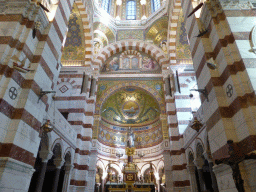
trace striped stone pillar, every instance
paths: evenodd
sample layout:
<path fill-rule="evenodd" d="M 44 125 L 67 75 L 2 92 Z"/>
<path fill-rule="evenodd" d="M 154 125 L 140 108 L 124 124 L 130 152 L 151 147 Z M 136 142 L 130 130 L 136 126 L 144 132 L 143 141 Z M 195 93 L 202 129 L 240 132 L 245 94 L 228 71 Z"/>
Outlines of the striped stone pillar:
<path fill-rule="evenodd" d="M 168 135 L 167 135 L 163 135 L 165 140 L 165 136 L 169 139 L 170 145 L 170 157 L 169 157 L 165 154 L 163 158 L 168 159 L 166 163 L 169 161 L 170 166 L 171 164 L 171 169 L 166 169 L 165 167 L 166 179 L 166 187 L 168 191 L 183 188 L 183 189 L 188 188 L 190 189 L 190 185 L 189 181 L 188 176 L 186 173 L 186 163 L 185 152 L 183 148 L 183 139 L 182 135 L 180 135 L 178 127 L 178 122 L 175 101 L 175 97 L 173 92 L 172 98 L 169 94 L 165 97 L 166 103 L 167 123 L 168 127 Z M 171 84 L 175 84 L 172 81 Z M 182 174 L 182 177 L 178 176 Z"/>
<path fill-rule="evenodd" d="M 202 8 L 200 19 L 204 25 L 208 29 L 208 33 L 201 38 L 191 38 L 199 34 L 199 29 L 198 22 L 194 15 L 186 20 L 186 27 L 192 52 L 193 61 L 199 88 L 205 88 L 209 94 L 209 102 L 202 98 L 203 107 L 206 112 L 204 117 L 206 122 L 211 152 L 214 159 L 220 159 L 227 156 L 227 140 L 231 139 L 239 145 L 248 147 L 241 149 L 245 154 L 255 150 L 255 146 L 251 145 L 255 140 L 256 131 L 255 126 L 255 117 L 250 115 L 255 113 L 255 109 L 254 76 L 252 72 L 255 68 L 251 64 L 255 56 L 250 50 L 249 35 L 253 28 L 253 10 L 243 2 L 237 1 L 231 6 L 230 2 L 215 0 L 213 1 L 207 1 Z M 243 164 L 240 164 L 240 169 L 245 180 L 245 186 L 249 189 L 255 186 L 248 177 L 249 173 L 245 171 Z M 225 177 L 233 181 L 231 172 L 218 169 L 216 177 L 219 182 Z M 183 1 L 182 5 L 185 17 L 191 12 L 193 8 L 191 2 Z M 216 65 L 216 69 L 212 70 L 207 67 L 206 60 L 212 58 Z M 226 190 L 235 190 L 233 184 Z M 249 25 L 244 25 L 246 19 L 250 20 Z M 242 5 L 242 10 L 236 9 Z"/>
<path fill-rule="evenodd" d="M 0 7 L 0 29 L 1 27 L 0 42 L 1 49 L 0 56 L 0 80 L 1 84 L 0 91 L 0 114 L 2 122 L 0 126 L 0 140 L 1 144 L 0 155 L 0 175 L 0 191 L 4 191 L 8 190 L 15 191 L 27 191 L 28 189 L 32 174 L 34 171 L 33 167 L 40 143 L 39 132 L 40 127 L 51 100 L 51 95 L 44 96 L 39 100 L 40 89 L 51 91 L 56 83 L 55 79 L 59 74 L 59 63 L 61 52 L 61 47 L 64 34 L 65 34 L 73 0 L 60 1 L 57 8 L 56 13 L 59 17 L 54 18 L 50 24 L 44 11 L 36 3 L 25 0 L 2 1 Z M 13 67 L 14 62 L 13 55 L 20 61 L 25 61 L 23 68 L 34 71 L 23 73 L 25 72 Z M 33 38 L 32 33 L 36 25 L 36 35 Z M 23 167 L 19 170 L 17 167 Z"/>

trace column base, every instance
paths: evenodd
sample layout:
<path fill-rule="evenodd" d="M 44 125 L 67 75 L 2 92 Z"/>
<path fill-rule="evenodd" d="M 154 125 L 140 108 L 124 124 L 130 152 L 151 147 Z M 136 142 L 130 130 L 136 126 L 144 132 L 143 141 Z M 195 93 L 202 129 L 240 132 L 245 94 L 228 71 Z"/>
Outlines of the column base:
<path fill-rule="evenodd" d="M 234 180 L 233 181 L 232 171 L 231 167 L 225 164 L 221 164 L 219 165 L 215 165 L 213 166 L 213 170 L 217 179 L 218 186 L 219 190 L 219 192 L 226 191 L 232 191 L 236 192 L 237 191 Z"/>
<path fill-rule="evenodd" d="M 252 190 L 250 191 L 256 191 L 256 160 L 246 160 L 243 162 L 244 166 L 244 167 L 246 171 L 247 176 L 246 178 L 248 182 L 249 187 L 248 185 L 248 187 Z"/>
<path fill-rule="evenodd" d="M 28 191 L 31 180 L 32 174 L 33 174 L 35 170 L 32 166 L 8 157 L 1 157 L 0 160 L 0 191 L 3 192 L 17 191 L 22 192 L 26 192 Z"/>

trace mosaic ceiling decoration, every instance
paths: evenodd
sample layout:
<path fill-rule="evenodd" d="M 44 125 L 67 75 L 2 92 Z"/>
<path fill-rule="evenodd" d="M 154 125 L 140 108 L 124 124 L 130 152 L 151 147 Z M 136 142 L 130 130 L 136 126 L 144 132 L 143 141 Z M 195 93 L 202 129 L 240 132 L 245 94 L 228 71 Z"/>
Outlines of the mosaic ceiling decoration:
<path fill-rule="evenodd" d="M 168 18 L 169 17 L 165 16 L 163 17 L 162 17 L 153 23 L 150 28 L 146 31 L 146 41 L 152 42 L 152 43 L 161 48 L 166 54 L 167 52 L 167 42 L 168 26 Z"/>
<path fill-rule="evenodd" d="M 112 30 L 104 24 L 100 22 L 94 22 L 93 25 L 94 34 L 94 38 L 99 38 L 102 42 L 104 45 L 105 47 L 108 44 L 110 44 L 114 42 L 115 42 L 115 36 Z"/>
<path fill-rule="evenodd" d="M 132 87 L 122 89 L 116 92 L 107 98 L 104 102 L 101 108 L 101 116 L 102 120 L 110 123 L 119 125 L 124 124 L 133 126 L 137 124 L 141 124 L 150 123 L 154 121 L 159 117 L 160 113 L 160 109 L 157 101 L 149 93 L 144 90 Z"/>
<path fill-rule="evenodd" d="M 112 78 L 100 78 L 98 82 L 97 100 L 96 103 L 95 114 L 98 115 L 100 114 L 102 108 L 102 104 L 104 103 L 108 96 L 112 95 L 113 93 L 117 92 L 122 89 L 125 90 L 125 88 L 130 87 L 136 87 L 136 91 L 138 89 L 143 89 L 146 95 L 146 93 L 159 103 L 160 108 L 160 112 L 161 114 L 165 114 L 165 102 L 163 86 L 163 82 L 162 78 L 117 78 L 113 80 Z M 111 121 L 115 123 L 116 125 L 116 121 Z"/>
<path fill-rule="evenodd" d="M 85 43 L 83 30 L 83 26 L 79 11 L 76 4 L 75 2 L 74 4 L 68 25 L 68 32 L 64 48 L 61 60 L 63 64 L 65 61 L 84 60 L 85 56 Z"/>
<path fill-rule="evenodd" d="M 183 12 L 181 9 L 178 23 L 177 34 L 176 53 L 177 59 L 191 59 L 191 53 L 189 44 L 188 40 L 185 26 L 185 22 L 183 14 Z"/>
<path fill-rule="evenodd" d="M 129 50 L 121 53 L 116 54 L 110 57 L 101 68 L 101 73 L 161 73 L 161 68 L 156 60 L 155 60 L 148 55 L 144 53 L 133 50 Z"/>

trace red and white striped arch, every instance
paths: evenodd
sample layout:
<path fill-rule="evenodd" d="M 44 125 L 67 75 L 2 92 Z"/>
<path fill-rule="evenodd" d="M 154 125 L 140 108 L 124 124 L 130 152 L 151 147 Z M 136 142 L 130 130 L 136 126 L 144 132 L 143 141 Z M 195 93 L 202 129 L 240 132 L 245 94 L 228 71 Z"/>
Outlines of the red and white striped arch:
<path fill-rule="evenodd" d="M 76 0 L 75 3 L 77 4 L 78 10 L 79 10 L 83 25 L 84 36 L 85 42 L 85 54 L 84 65 L 86 66 L 90 66 L 92 62 L 93 44 L 93 37 L 92 39 L 93 34 L 92 27 L 92 23 L 90 22 L 90 18 L 87 10 L 87 6 L 85 2 L 84 4 L 84 0 Z"/>
<path fill-rule="evenodd" d="M 169 32 L 168 36 L 169 40 L 169 52 L 170 64 L 174 65 L 177 64 L 176 55 L 176 49 L 177 31 L 178 23 L 180 12 L 182 7 L 181 6 L 181 0 L 176 0 L 174 3 L 174 7 L 171 15 L 169 19 Z"/>
<path fill-rule="evenodd" d="M 111 44 L 101 49 L 99 53 L 95 59 L 94 62 L 95 67 L 98 68 L 109 58 L 115 54 L 128 50 L 135 50 L 143 52 L 149 55 L 153 58 L 158 62 L 160 66 L 167 64 L 168 64 L 168 60 L 165 54 L 160 48 L 155 45 L 143 41 L 135 40 L 122 40 L 124 41 L 119 41 Z"/>

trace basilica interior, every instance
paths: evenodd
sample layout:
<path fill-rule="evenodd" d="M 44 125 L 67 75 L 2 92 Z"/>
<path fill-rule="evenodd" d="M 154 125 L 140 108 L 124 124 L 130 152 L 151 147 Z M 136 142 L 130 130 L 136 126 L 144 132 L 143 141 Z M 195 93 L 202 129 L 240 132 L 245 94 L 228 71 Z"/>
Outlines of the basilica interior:
<path fill-rule="evenodd" d="M 256 99 L 255 95 L 256 83 L 256 0 L 0 0 L 0 192 L 207 192 L 256 192 Z"/>

